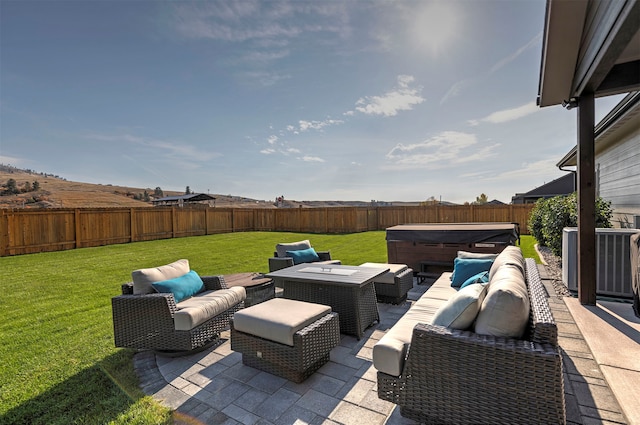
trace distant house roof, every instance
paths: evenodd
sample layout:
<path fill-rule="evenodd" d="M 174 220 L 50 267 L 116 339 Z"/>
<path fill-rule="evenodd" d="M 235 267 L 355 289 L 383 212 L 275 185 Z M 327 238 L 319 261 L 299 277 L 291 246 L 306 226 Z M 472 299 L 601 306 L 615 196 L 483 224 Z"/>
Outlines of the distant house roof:
<path fill-rule="evenodd" d="M 561 177 L 525 193 L 519 193 L 512 197 L 512 203 L 516 204 L 533 203 L 541 198 L 549 198 L 560 195 L 567 195 L 572 193 L 576 190 L 575 183 L 575 177 L 573 173 L 569 173 Z"/>
<path fill-rule="evenodd" d="M 171 205 L 183 203 L 189 203 L 204 202 L 217 199 L 209 194 L 198 193 L 200 194 L 188 194 L 176 196 L 172 196 L 156 199 L 152 201 L 154 205 Z"/>

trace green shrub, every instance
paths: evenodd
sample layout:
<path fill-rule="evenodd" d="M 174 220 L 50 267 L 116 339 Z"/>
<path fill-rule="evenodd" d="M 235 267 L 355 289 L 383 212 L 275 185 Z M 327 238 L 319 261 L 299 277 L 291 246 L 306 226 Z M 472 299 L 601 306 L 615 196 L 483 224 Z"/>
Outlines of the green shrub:
<path fill-rule="evenodd" d="M 532 211 L 529 222 L 529 227 L 532 233 L 539 243 L 550 248 L 555 255 L 562 256 L 562 247 L 563 227 L 577 227 L 577 193 L 566 196 L 558 196 L 548 199 L 541 199 L 536 202 L 536 205 Z M 596 201 L 596 227 L 601 228 L 608 228 L 612 227 L 611 223 L 612 211 L 610 202 L 606 201 L 599 197 Z"/>
<path fill-rule="evenodd" d="M 528 227 L 531 234 L 538 242 L 541 245 L 545 245 L 545 241 L 543 231 L 543 218 L 546 213 L 547 203 L 545 199 L 541 198 L 536 202 L 536 205 L 532 211 L 529 220 Z"/>

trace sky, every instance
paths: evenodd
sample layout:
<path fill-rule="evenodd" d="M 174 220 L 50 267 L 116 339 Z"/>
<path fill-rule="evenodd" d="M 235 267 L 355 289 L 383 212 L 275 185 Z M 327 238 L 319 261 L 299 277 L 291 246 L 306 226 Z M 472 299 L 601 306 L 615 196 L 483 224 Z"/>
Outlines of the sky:
<path fill-rule="evenodd" d="M 257 199 L 372 201 L 421 201 L 433 198 L 456 203 L 473 202 L 481 193 L 508 204 L 516 193 L 526 192 L 564 175 L 555 165 L 576 143 L 577 110 L 568 111 L 560 106 L 541 108 L 536 106 L 545 10 L 545 0 L 331 1 L 62 1 L 0 0 L 0 163 L 56 175 L 74 181 L 168 190 L 241 196 Z M 617 96 L 596 100 L 596 123 L 622 98 Z"/>

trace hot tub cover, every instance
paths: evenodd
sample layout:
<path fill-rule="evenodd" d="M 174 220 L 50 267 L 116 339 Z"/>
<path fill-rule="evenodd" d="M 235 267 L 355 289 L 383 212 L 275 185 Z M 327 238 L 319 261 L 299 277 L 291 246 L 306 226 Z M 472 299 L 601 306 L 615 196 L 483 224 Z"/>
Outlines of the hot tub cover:
<path fill-rule="evenodd" d="M 386 241 L 408 241 L 428 243 L 468 243 L 497 242 L 512 245 L 519 239 L 519 225 L 516 223 L 425 223 L 421 224 L 406 224 L 394 226 L 386 229 Z"/>

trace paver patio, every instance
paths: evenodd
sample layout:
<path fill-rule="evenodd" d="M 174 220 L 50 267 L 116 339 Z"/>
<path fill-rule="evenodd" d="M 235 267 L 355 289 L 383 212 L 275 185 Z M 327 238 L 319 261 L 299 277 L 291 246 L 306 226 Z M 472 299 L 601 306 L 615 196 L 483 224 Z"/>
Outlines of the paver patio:
<path fill-rule="evenodd" d="M 228 331 L 223 334 L 219 345 L 196 354 L 174 358 L 157 355 L 149 351 L 136 354 L 134 364 L 144 391 L 165 405 L 176 410 L 175 419 L 176 424 L 349 424 L 411 424 L 416 423 L 402 417 L 394 404 L 378 399 L 376 385 L 376 371 L 372 364 L 372 347 L 380 338 L 409 308 L 412 302 L 428 289 L 428 285 L 420 285 L 416 282 L 407 302 L 401 305 L 378 304 L 381 319 L 379 323 L 367 329 L 361 341 L 351 336 L 342 335 L 340 345 L 331 351 L 330 361 L 304 382 L 296 384 L 287 380 L 243 365 L 240 354 L 231 351 Z M 565 387 L 567 410 L 567 424 L 627 424 L 628 422 L 565 303 L 562 297 L 557 296 L 543 266 L 540 267 L 541 276 L 550 295 L 549 302 L 558 326 L 565 370 Z"/>

